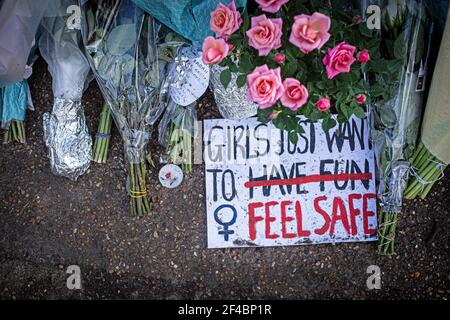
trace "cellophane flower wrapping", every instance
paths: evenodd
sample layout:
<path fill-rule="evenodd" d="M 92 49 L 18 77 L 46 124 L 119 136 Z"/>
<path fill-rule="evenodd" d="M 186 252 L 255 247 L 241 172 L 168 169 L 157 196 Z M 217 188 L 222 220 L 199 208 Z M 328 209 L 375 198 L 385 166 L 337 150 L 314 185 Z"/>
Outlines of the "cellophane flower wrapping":
<path fill-rule="evenodd" d="M 13 0 L 4 0 L 0 2 L 0 87 L 20 82 L 31 75 L 31 67 L 28 63 L 30 52 L 35 43 L 35 35 L 50 0 L 23 0 L 19 1 Z"/>
<path fill-rule="evenodd" d="M 127 185 L 129 194 L 131 198 L 131 210 L 134 215 L 141 215 L 149 212 L 149 206 L 146 199 L 146 180 L 145 149 L 150 137 L 150 129 L 163 110 L 162 105 L 158 103 L 160 83 L 160 71 L 157 46 L 159 25 L 154 19 L 138 7 L 130 0 L 117 0 L 111 1 L 95 0 L 93 1 L 81 1 L 83 39 L 90 63 L 97 81 L 105 99 L 110 106 L 113 118 L 124 143 L 125 156 L 129 166 L 129 175 Z"/>
<path fill-rule="evenodd" d="M 381 34 L 383 62 L 376 67 L 377 75 L 372 81 L 371 92 L 373 99 L 371 106 L 371 136 L 376 148 L 376 154 L 378 166 L 379 190 L 381 211 L 379 215 L 379 253 L 384 254 L 392 254 L 394 250 L 394 242 L 396 231 L 398 215 L 402 209 L 404 194 L 409 177 L 413 172 L 411 165 L 415 149 L 418 143 L 419 131 L 424 104 L 424 100 L 433 28 L 433 23 L 425 2 L 420 0 L 410 0 L 406 1 L 383 1 Z"/>
<path fill-rule="evenodd" d="M 192 141 L 197 132 L 197 119 L 196 104 L 195 102 L 186 106 L 179 105 L 172 100 L 170 100 L 164 115 L 159 124 L 159 143 L 166 148 L 166 153 L 163 161 L 169 161 L 169 162 L 181 165 L 184 171 L 188 173 L 192 170 Z"/>
<path fill-rule="evenodd" d="M 374 116 L 372 135 L 376 145 L 381 167 L 382 189 L 382 203 L 384 211 L 397 213 L 401 212 L 403 193 L 408 179 L 411 158 L 417 143 L 424 102 L 425 85 L 433 26 L 423 1 L 405 1 L 393 17 L 388 5 L 383 11 L 383 23 L 382 36 L 386 51 L 386 58 L 390 63 L 379 67 L 390 69 L 386 71 L 387 77 L 379 77 L 373 90 L 377 90 L 381 85 L 389 89 L 383 96 L 376 100 L 373 106 Z"/>
<path fill-rule="evenodd" d="M 83 92 L 87 82 L 87 77 L 90 69 L 88 61 L 84 53 L 80 30 L 75 25 L 71 25 L 68 20 L 71 14 L 67 12 L 67 8 L 72 5 L 76 5 L 78 1 L 70 0 L 59 0 L 53 2 L 46 10 L 45 15 L 41 22 L 42 33 L 39 40 L 40 53 L 47 63 L 52 79 L 52 86 L 54 98 L 54 103 L 51 113 L 45 113 L 43 117 L 44 133 L 45 142 L 48 148 L 51 169 L 54 174 L 61 175 L 74 180 L 88 170 L 92 157 L 92 139 L 87 129 L 83 106 L 81 101 Z"/>

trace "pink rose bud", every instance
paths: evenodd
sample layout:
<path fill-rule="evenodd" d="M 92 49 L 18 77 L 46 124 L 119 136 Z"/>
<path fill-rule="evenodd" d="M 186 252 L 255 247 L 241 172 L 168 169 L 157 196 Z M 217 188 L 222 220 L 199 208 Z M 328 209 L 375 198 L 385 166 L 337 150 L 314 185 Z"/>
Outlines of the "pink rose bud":
<path fill-rule="evenodd" d="M 360 104 L 364 104 L 366 101 L 366 95 L 362 94 L 358 94 L 356 97 L 356 102 Z"/>
<path fill-rule="evenodd" d="M 259 56 L 267 56 L 272 49 L 277 49 L 281 47 L 282 25 L 282 19 L 280 18 L 268 19 L 264 14 L 259 16 L 253 17 L 251 19 L 251 27 L 246 33 L 248 40 L 250 46 L 258 50 Z"/>
<path fill-rule="evenodd" d="M 285 55 L 283 54 L 276 54 L 275 59 L 276 62 L 279 63 L 284 63 L 285 59 Z"/>
<path fill-rule="evenodd" d="M 280 67 L 273 69 L 269 69 L 266 65 L 256 67 L 254 71 L 247 76 L 247 100 L 257 103 L 261 109 L 265 109 L 274 105 L 284 93 L 284 89 L 281 78 L 281 71 Z"/>
<path fill-rule="evenodd" d="M 225 39 L 226 40 L 237 30 L 238 30 L 242 23 L 242 19 L 239 13 L 236 8 L 235 2 L 234 0 L 226 6 L 221 3 L 218 4 L 216 8 L 211 14 L 210 23 L 210 27 L 211 31 L 215 32 L 216 37 Z"/>
<path fill-rule="evenodd" d="M 283 81 L 283 85 L 285 90 L 283 95 L 280 99 L 282 105 L 294 111 L 305 105 L 309 96 L 309 93 L 306 87 L 300 83 L 297 79 L 291 78 L 287 78 Z"/>
<path fill-rule="evenodd" d="M 255 0 L 256 3 L 258 3 L 261 10 L 267 12 L 274 13 L 278 12 L 282 5 L 288 2 L 290 0 Z"/>
<path fill-rule="evenodd" d="M 357 57 L 359 62 L 362 63 L 367 63 L 370 59 L 370 55 L 367 50 L 363 50 L 358 53 L 358 57 Z"/>
<path fill-rule="evenodd" d="M 322 112 L 328 110 L 331 106 L 330 100 L 327 98 L 321 98 L 316 102 L 316 106 L 318 110 Z"/>
<path fill-rule="evenodd" d="M 268 119 L 271 120 L 272 120 L 276 119 L 281 112 L 282 111 L 275 111 L 271 112 L 268 116 Z"/>
<path fill-rule="evenodd" d="M 357 16 L 354 16 L 353 22 L 356 24 L 360 24 L 362 21 L 362 19 L 360 15 L 355 15 Z"/>
<path fill-rule="evenodd" d="M 332 79 L 341 73 L 346 73 L 350 72 L 351 65 L 356 61 L 354 54 L 356 50 L 355 47 L 344 42 L 342 42 L 334 48 L 328 50 L 328 52 L 323 59 L 323 63 L 326 68 L 328 79 Z"/>
<path fill-rule="evenodd" d="M 209 35 L 204 41 L 202 48 L 202 59 L 205 64 L 217 64 L 221 62 L 229 53 L 230 47 L 223 39 L 215 39 Z"/>
<path fill-rule="evenodd" d="M 315 12 L 311 16 L 303 14 L 298 15 L 294 17 L 295 22 L 292 26 L 289 42 L 298 47 L 302 52 L 306 54 L 316 49 L 320 49 L 329 39 L 330 35 L 329 31 L 331 26 L 331 19 L 327 16 L 321 13 Z"/>

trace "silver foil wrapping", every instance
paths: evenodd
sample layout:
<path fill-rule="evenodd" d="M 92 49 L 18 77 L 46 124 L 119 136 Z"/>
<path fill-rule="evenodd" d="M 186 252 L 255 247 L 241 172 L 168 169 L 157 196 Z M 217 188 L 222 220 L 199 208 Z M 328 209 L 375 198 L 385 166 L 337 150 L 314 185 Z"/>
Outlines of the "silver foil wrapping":
<path fill-rule="evenodd" d="M 403 193 L 407 185 L 408 180 L 410 163 L 407 161 L 397 161 L 392 164 L 391 173 L 387 182 L 387 193 L 383 200 L 383 211 L 388 212 L 396 213 L 400 213 L 402 208 Z"/>
<path fill-rule="evenodd" d="M 70 179 L 75 180 L 87 170 L 90 164 L 92 157 L 92 139 L 88 132 L 86 124 L 83 106 L 80 101 L 73 101 L 59 98 L 55 98 L 53 108 L 51 113 L 45 113 L 43 117 L 44 137 L 50 160 L 51 169 L 54 174 L 61 175 Z"/>
<path fill-rule="evenodd" d="M 247 88 L 245 85 L 240 88 L 236 85 L 236 79 L 238 75 L 236 73 L 232 73 L 232 78 L 227 88 L 225 89 L 220 80 L 220 73 L 225 68 L 215 65 L 211 67 L 210 82 L 210 87 L 214 95 L 217 107 L 220 113 L 224 118 L 233 120 L 244 119 L 256 115 L 257 111 L 258 105 L 252 102 L 247 101 L 246 97 L 247 93 Z"/>

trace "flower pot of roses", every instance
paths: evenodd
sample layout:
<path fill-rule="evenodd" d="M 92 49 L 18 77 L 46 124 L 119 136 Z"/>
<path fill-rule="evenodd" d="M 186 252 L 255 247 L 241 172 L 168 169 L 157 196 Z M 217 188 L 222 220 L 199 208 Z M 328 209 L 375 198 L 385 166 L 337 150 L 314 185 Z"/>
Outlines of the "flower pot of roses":
<path fill-rule="evenodd" d="M 314 121 L 320 120 L 324 129 L 328 130 L 337 124 L 345 122 L 352 116 L 366 117 L 366 105 L 371 101 L 371 88 L 367 80 L 368 72 L 373 77 L 377 77 L 375 66 L 380 64 L 380 40 L 375 30 L 369 30 L 358 14 L 361 9 L 356 7 L 344 12 L 346 1 L 335 0 L 332 7 L 325 1 L 280 0 L 276 1 L 255 0 L 259 7 L 251 13 L 244 7 L 239 12 L 232 1 L 229 5 L 219 4 L 211 14 L 211 30 L 215 33 L 215 37 L 207 37 L 204 41 L 202 51 L 204 63 L 212 65 L 212 77 L 211 84 L 216 97 L 222 97 L 224 106 L 219 106 L 224 117 L 233 118 L 233 114 L 227 116 L 227 97 L 232 95 L 236 97 L 232 109 L 244 109 L 249 117 L 252 104 L 257 104 L 258 120 L 265 123 L 271 122 L 278 128 L 288 131 L 291 139 L 296 140 L 303 130 L 298 121 L 300 115 Z"/>

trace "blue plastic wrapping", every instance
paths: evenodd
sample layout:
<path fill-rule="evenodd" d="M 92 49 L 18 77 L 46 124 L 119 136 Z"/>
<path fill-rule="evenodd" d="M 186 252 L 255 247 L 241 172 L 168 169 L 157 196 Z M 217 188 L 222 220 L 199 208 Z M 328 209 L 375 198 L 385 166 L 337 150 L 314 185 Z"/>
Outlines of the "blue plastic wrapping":
<path fill-rule="evenodd" d="M 6 129 L 10 121 L 14 120 L 18 120 L 23 121 L 25 117 L 25 112 L 27 107 L 28 99 L 28 85 L 26 80 L 25 80 L 0 88 L 0 105 L 1 127 Z"/>
<path fill-rule="evenodd" d="M 221 1 L 225 6 L 232 1 L 230 0 L 179 0 L 175 1 L 159 0 L 133 0 L 136 4 L 155 18 L 173 30 L 192 42 L 196 46 L 200 46 L 206 36 L 212 35 L 209 25 L 210 14 Z M 238 9 L 246 6 L 247 0 L 236 0 L 236 6 Z"/>

